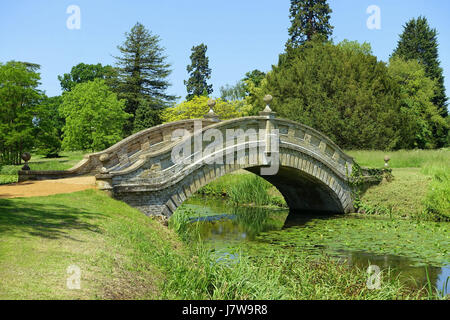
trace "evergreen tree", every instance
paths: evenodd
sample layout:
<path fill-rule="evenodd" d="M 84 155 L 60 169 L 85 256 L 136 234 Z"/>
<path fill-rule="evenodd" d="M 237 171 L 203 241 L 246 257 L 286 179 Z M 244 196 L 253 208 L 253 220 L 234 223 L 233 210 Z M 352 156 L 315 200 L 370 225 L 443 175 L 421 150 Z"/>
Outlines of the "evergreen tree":
<path fill-rule="evenodd" d="M 416 19 L 412 19 L 404 26 L 404 30 L 400 37 L 397 47 L 392 56 L 398 56 L 406 60 L 414 59 L 424 65 L 427 77 L 437 81 L 437 88 L 436 93 L 432 100 L 434 105 L 438 108 L 440 114 L 444 117 L 448 116 L 447 103 L 447 99 L 445 91 L 443 71 L 440 65 L 438 50 L 437 31 L 429 26 L 427 19 L 424 17 L 419 17 Z"/>
<path fill-rule="evenodd" d="M 209 59 L 206 55 L 207 47 L 203 42 L 201 45 L 195 46 L 191 49 L 192 53 L 190 57 L 191 61 L 191 64 L 187 66 L 187 70 L 190 76 L 188 81 L 184 81 L 188 94 L 185 98 L 189 101 L 194 97 L 203 95 L 207 96 L 213 92 L 212 85 L 208 85 L 207 81 L 211 76 L 211 70 L 209 67 Z"/>
<path fill-rule="evenodd" d="M 167 94 L 166 91 L 170 84 L 167 79 L 171 72 L 170 67 L 171 65 L 166 62 L 167 57 L 164 54 L 164 49 L 160 45 L 160 36 L 154 35 L 141 24 L 137 23 L 126 36 L 126 40 L 123 45 L 118 47 L 122 55 L 120 57 L 116 57 L 119 76 L 117 90 L 119 97 L 126 100 L 126 106 L 125 111 L 132 115 L 123 128 L 126 136 L 141 129 L 143 124 L 149 127 L 160 124 L 158 115 L 162 110 L 170 105 L 177 97 Z M 146 118 L 140 117 L 137 125 L 136 116 L 138 113 Z"/>
<path fill-rule="evenodd" d="M 332 35 L 333 27 L 329 22 L 332 11 L 326 0 L 291 0 L 290 15 L 291 25 L 288 31 L 289 33 L 289 39 L 286 44 L 286 49 L 296 48 L 309 41 L 315 36 L 319 36 L 327 39 Z"/>
<path fill-rule="evenodd" d="M 312 40 L 305 46 L 291 50 L 291 63 L 274 67 L 262 81 L 260 88 L 250 88 L 254 93 L 247 99 L 255 114 L 265 107 L 262 98 L 269 92 L 274 98 L 271 107 L 280 117 L 300 122 L 324 133 L 341 147 L 347 149 L 391 149 L 408 148 L 412 146 L 415 139 L 411 124 L 413 120 L 409 109 L 401 107 L 402 97 L 398 83 L 389 75 L 387 65 L 370 54 L 363 53 L 370 50 L 363 45 L 356 49 L 356 43 L 335 45 L 330 42 Z"/>

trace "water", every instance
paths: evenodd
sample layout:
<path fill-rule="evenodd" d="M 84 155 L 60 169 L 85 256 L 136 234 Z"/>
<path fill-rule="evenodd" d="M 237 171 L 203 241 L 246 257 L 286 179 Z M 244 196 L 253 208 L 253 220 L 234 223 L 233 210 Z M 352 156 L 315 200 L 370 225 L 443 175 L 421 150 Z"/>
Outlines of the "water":
<path fill-rule="evenodd" d="M 287 251 L 291 254 L 329 255 L 350 265 L 366 268 L 370 265 L 376 265 L 383 269 L 391 268 L 393 276 L 398 276 L 407 286 L 424 287 L 427 283 L 427 273 L 430 280 L 438 290 L 444 290 L 444 295 L 449 293 L 449 286 L 445 287 L 447 279 L 450 275 L 450 231 L 449 224 L 427 222 L 395 221 L 380 219 L 359 218 L 354 216 L 299 216 L 282 209 L 278 210 L 246 207 L 234 207 L 223 201 L 199 199 L 191 199 L 179 209 L 190 213 L 190 227 L 196 229 L 202 240 L 216 252 L 219 260 L 238 258 L 237 248 L 245 247 L 247 252 L 258 255 L 273 249 Z"/>

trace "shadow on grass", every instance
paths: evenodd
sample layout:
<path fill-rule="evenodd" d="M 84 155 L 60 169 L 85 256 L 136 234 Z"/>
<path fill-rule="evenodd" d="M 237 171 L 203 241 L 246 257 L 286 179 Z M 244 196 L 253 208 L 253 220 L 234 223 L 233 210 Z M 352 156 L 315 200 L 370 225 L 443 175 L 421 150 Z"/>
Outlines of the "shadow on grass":
<path fill-rule="evenodd" d="M 71 235 L 71 231 L 82 230 L 97 233 L 101 233 L 101 229 L 90 221 L 103 215 L 103 214 L 91 212 L 76 208 L 76 204 L 72 207 L 59 204 L 50 204 L 36 203 L 29 201 L 19 201 L 0 199 L 0 235 L 5 234 L 11 234 L 17 237 L 23 237 L 27 235 L 51 239 L 67 238 L 75 240 Z"/>

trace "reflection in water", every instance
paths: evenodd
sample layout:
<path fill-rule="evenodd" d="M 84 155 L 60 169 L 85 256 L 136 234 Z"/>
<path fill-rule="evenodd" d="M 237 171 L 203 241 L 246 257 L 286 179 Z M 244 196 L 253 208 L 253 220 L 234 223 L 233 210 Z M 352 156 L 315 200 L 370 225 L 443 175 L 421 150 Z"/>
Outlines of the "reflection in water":
<path fill-rule="evenodd" d="M 442 290 L 450 273 L 450 266 L 445 267 L 417 266 L 417 262 L 407 258 L 393 255 L 378 255 L 362 251 L 332 250 L 326 246 L 314 243 L 314 239 L 309 243 L 298 243 L 289 240 L 311 231 L 311 227 L 305 226 L 310 222 L 328 220 L 335 220 L 337 224 L 342 223 L 343 219 L 349 219 L 342 216 L 310 216 L 289 214 L 289 210 L 278 210 L 262 208 L 244 207 L 233 207 L 222 201 L 213 201 L 201 199 L 192 199 L 184 206 L 195 212 L 196 216 L 191 218 L 191 226 L 199 233 L 202 240 L 217 252 L 218 261 L 238 259 L 234 249 L 240 246 L 251 245 L 253 249 L 258 248 L 257 254 L 263 255 L 269 245 L 273 250 L 274 246 L 282 250 L 294 247 L 297 252 L 315 252 L 319 254 L 327 253 L 339 259 L 345 260 L 348 264 L 366 269 L 371 264 L 377 265 L 383 269 L 391 268 L 395 276 L 399 275 L 401 280 L 407 284 L 422 287 L 427 284 L 427 271 L 431 282 L 435 284 L 437 289 Z M 445 294 L 449 293 L 448 288 L 444 289 Z"/>

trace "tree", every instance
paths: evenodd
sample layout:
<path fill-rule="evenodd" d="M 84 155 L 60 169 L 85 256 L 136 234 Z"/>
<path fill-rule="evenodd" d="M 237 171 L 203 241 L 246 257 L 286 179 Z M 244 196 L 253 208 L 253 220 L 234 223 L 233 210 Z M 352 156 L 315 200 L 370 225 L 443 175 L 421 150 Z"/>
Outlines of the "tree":
<path fill-rule="evenodd" d="M 42 94 L 37 88 L 39 84 L 40 76 L 37 70 L 40 66 L 21 62 L 11 61 L 4 64 L 0 63 L 0 163 L 16 165 L 21 163 L 21 154 L 26 151 L 30 151 L 34 144 L 35 128 L 33 121 L 37 106 Z"/>
<path fill-rule="evenodd" d="M 398 57 L 390 58 L 388 72 L 398 84 L 401 89 L 402 100 L 401 98 L 402 105 L 415 119 L 411 122 L 414 126 L 414 143 L 411 147 L 423 149 L 431 149 L 436 147 L 439 142 L 433 134 L 435 132 L 440 136 L 444 135 L 447 129 L 447 124 L 444 118 L 440 114 L 438 109 L 432 102 L 437 86 L 437 81 L 427 78 L 424 66 L 415 60 L 410 60 L 406 61 Z"/>
<path fill-rule="evenodd" d="M 70 91 L 63 94 L 60 109 L 61 114 L 65 117 L 66 121 L 63 131 L 63 148 L 70 150 L 102 150 L 123 139 L 123 126 L 129 116 L 124 110 L 126 101 L 117 99 L 117 95 L 106 85 L 104 80 L 100 79 L 95 80 L 79 84 Z"/>
<path fill-rule="evenodd" d="M 221 94 L 221 98 L 224 100 L 233 101 L 238 100 L 242 100 L 251 94 L 250 86 L 255 87 L 259 87 L 266 74 L 263 72 L 256 69 L 246 73 L 244 78 L 236 83 L 235 85 L 228 85 L 220 87 Z"/>
<path fill-rule="evenodd" d="M 404 25 L 404 30 L 400 37 L 397 47 L 392 56 L 398 56 L 406 60 L 415 60 L 424 65 L 426 74 L 430 78 L 437 81 L 437 89 L 432 101 L 438 109 L 442 117 L 446 117 L 448 115 L 447 104 L 447 97 L 445 91 L 443 71 L 440 65 L 438 50 L 437 31 L 429 26 L 427 19 L 421 16 L 416 19 L 412 19 Z"/>
<path fill-rule="evenodd" d="M 197 96 L 188 101 L 185 101 L 172 108 L 165 109 L 162 114 L 162 120 L 165 122 L 170 122 L 188 119 L 199 119 L 204 117 L 209 112 L 209 108 L 207 104 L 209 98 L 204 96 Z M 221 99 L 217 99 L 214 111 L 221 120 L 231 119 L 243 116 L 243 112 L 239 108 L 240 104 L 237 102 L 229 102 Z"/>
<path fill-rule="evenodd" d="M 53 157 L 57 157 L 61 149 L 62 141 L 62 131 L 65 121 L 59 113 L 59 109 L 62 102 L 62 96 L 48 97 L 44 96 L 38 107 L 34 118 L 34 122 L 37 129 L 36 132 L 36 140 L 35 147 L 37 148 L 37 152 L 49 158 Z"/>
<path fill-rule="evenodd" d="M 187 66 L 187 72 L 189 73 L 189 77 L 188 81 L 184 81 L 188 94 L 186 97 L 186 100 L 190 101 L 193 97 L 202 95 L 209 96 L 213 92 L 212 85 L 208 85 L 207 80 L 211 78 L 211 70 L 209 67 L 209 59 L 206 55 L 207 47 L 203 42 L 201 45 L 195 46 L 191 49 L 192 52 L 190 58 L 191 64 Z"/>
<path fill-rule="evenodd" d="M 246 73 L 245 76 L 242 81 L 246 83 L 248 83 L 250 80 L 255 86 L 259 87 L 260 86 L 263 79 L 264 79 L 266 75 L 267 74 L 257 69 L 254 70 Z"/>
<path fill-rule="evenodd" d="M 104 79 L 111 87 L 115 87 L 115 81 L 117 77 L 117 72 L 114 68 L 109 65 L 103 66 L 99 63 L 95 65 L 93 64 L 87 64 L 81 63 L 71 68 L 71 73 L 66 73 L 62 76 L 58 76 L 58 80 L 60 81 L 61 87 L 63 91 L 71 91 L 74 86 L 80 83 L 91 81 L 95 79 Z"/>
<path fill-rule="evenodd" d="M 362 50 L 349 50 L 328 42 L 311 41 L 308 46 L 292 50 L 292 62 L 288 65 L 274 66 L 267 76 L 252 103 L 255 111 L 264 109 L 262 98 L 267 92 L 275 97 L 271 106 L 279 116 L 306 124 L 324 133 L 344 149 L 396 149 L 411 146 L 410 118 L 408 112 L 402 110 L 399 102 L 401 98 L 399 86 L 389 75 L 385 64 L 372 55 L 364 54 Z"/>
<path fill-rule="evenodd" d="M 289 38 L 286 44 L 286 48 L 287 50 L 299 47 L 307 41 L 311 41 L 315 35 L 327 40 L 332 35 L 333 27 L 329 22 L 332 11 L 326 0 L 291 0 L 290 11 L 290 17 L 291 25 L 288 30 L 289 34 Z"/>
<path fill-rule="evenodd" d="M 244 99 L 246 95 L 245 84 L 243 81 L 239 81 L 234 85 L 226 85 L 221 87 L 220 90 L 221 94 L 221 98 L 222 100 L 231 101 L 240 100 Z"/>
<path fill-rule="evenodd" d="M 126 123 L 124 127 L 125 134 L 128 135 L 139 130 L 143 124 L 150 127 L 159 124 L 159 114 L 161 110 L 169 106 L 177 98 L 165 92 L 170 85 L 166 78 L 171 74 L 170 65 L 166 61 L 167 57 L 164 54 L 164 49 L 160 45 L 160 37 L 149 32 L 141 23 L 136 23 L 129 33 L 126 33 L 126 39 L 122 46 L 117 46 L 122 56 L 116 57 L 119 76 L 117 91 L 120 99 L 126 99 L 126 107 L 125 111 L 131 115 L 130 119 Z M 137 114 L 140 114 L 145 119 L 139 118 L 139 124 L 135 124 Z"/>

